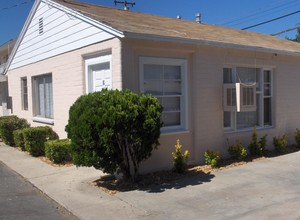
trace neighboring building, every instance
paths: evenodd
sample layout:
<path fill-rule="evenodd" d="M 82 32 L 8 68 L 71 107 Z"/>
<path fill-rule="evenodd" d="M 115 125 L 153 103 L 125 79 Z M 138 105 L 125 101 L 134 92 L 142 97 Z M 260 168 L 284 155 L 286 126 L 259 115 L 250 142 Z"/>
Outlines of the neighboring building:
<path fill-rule="evenodd" d="M 8 115 L 9 113 L 8 107 L 9 108 L 10 108 L 9 103 L 10 100 L 8 96 L 8 86 L 7 77 L 6 77 L 3 75 L 6 67 L 7 65 L 8 58 L 11 53 L 16 42 L 16 40 L 9 40 L 9 41 L 0 46 L 0 115 Z"/>
<path fill-rule="evenodd" d="M 225 156 L 227 152 L 227 138 L 232 142 L 239 140 L 246 145 L 250 141 L 253 128 L 257 127 L 258 135 L 268 134 L 268 146 L 272 146 L 272 136 L 286 134 L 292 143 L 295 129 L 300 127 L 300 44 L 266 35 L 188 21 L 128 11 L 65 0 L 37 0 L 34 5 L 19 37 L 9 62 L 9 68 L 6 74 L 8 78 L 9 92 L 12 99 L 13 114 L 26 119 L 34 126 L 46 124 L 52 126 L 62 139 L 66 137 L 65 126 L 67 124 L 69 108 L 79 96 L 104 88 L 117 89 L 129 89 L 137 93 L 144 92 L 151 93 L 158 98 L 164 108 L 162 119 L 164 123 L 160 140 L 161 145 L 151 158 L 143 164 L 143 171 L 168 168 L 172 165 L 171 154 L 177 139 L 181 140 L 184 149 L 188 149 L 191 154 L 190 163 L 203 163 L 203 154 L 206 149 L 216 150 Z"/>

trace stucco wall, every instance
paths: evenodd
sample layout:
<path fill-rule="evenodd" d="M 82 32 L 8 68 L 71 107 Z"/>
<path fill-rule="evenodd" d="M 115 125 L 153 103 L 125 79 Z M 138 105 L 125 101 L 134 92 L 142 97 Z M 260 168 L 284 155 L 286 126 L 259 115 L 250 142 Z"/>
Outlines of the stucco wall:
<path fill-rule="evenodd" d="M 280 135 L 287 133 L 291 144 L 294 142 L 293 133 L 300 125 L 299 110 L 300 112 L 300 102 L 298 96 L 300 93 L 300 75 L 300 58 L 290 57 L 269 53 L 264 53 L 253 51 L 245 51 L 236 49 L 218 48 L 206 46 L 199 46 L 182 44 L 155 42 L 147 42 L 140 40 L 125 40 L 122 53 L 126 54 L 123 60 L 124 88 L 130 88 L 137 92 L 140 91 L 139 84 L 140 77 L 139 68 L 139 57 L 143 56 L 171 58 L 182 58 L 188 60 L 188 79 L 187 83 L 188 91 L 188 131 L 180 133 L 175 133 L 163 134 L 160 139 L 161 144 L 157 150 L 153 152 L 153 156 L 141 166 L 143 171 L 151 170 L 155 170 L 163 168 L 168 169 L 172 164 L 171 152 L 174 151 L 174 146 L 177 139 L 180 139 L 184 149 L 191 151 L 190 163 L 204 163 L 204 151 L 208 149 L 219 151 L 222 156 L 227 156 L 227 137 L 232 143 L 239 139 L 246 147 L 251 139 L 252 130 L 237 132 L 225 133 L 223 127 L 223 68 L 226 66 L 240 66 L 262 68 L 269 68 L 273 70 L 273 127 L 271 128 L 258 130 L 258 136 L 268 134 L 268 147 L 272 149 L 272 140 L 275 135 Z M 129 63 L 133 65 L 124 65 Z"/>
<path fill-rule="evenodd" d="M 225 133 L 223 127 L 223 108 L 222 104 L 223 94 L 223 68 L 227 65 L 263 68 L 261 67 L 273 69 L 273 124 L 271 128 L 258 130 L 258 136 L 268 134 L 268 147 L 272 148 L 272 139 L 276 135 L 288 134 L 290 143 L 294 143 L 293 134 L 296 128 L 300 128 L 300 102 L 298 97 L 300 93 L 300 57 L 290 57 L 276 54 L 225 48 L 220 48 L 173 43 L 122 39 L 122 45 L 119 39 L 114 39 L 105 42 L 93 45 L 10 71 L 8 75 L 10 95 L 13 99 L 13 113 L 25 118 L 34 126 L 43 124 L 32 122 L 32 94 L 31 77 L 42 74 L 51 72 L 53 77 L 54 119 L 54 128 L 61 138 L 67 137 L 64 129 L 67 122 L 69 108 L 79 96 L 85 93 L 84 57 L 107 50 L 112 50 L 113 89 L 130 89 L 139 94 L 140 90 L 139 57 L 157 57 L 186 59 L 188 67 L 187 75 L 188 101 L 187 113 L 188 117 L 188 130 L 183 132 L 162 134 L 160 140 L 161 144 L 150 159 L 143 163 L 141 167 L 142 172 L 164 169 L 169 169 L 172 165 L 171 153 L 178 138 L 181 142 L 184 150 L 189 150 L 191 154 L 189 163 L 204 163 L 203 153 L 208 149 L 219 151 L 222 156 L 227 156 L 227 137 L 232 143 L 239 139 L 246 147 L 251 139 L 252 130 L 237 132 Z M 21 98 L 20 77 L 28 76 L 28 91 L 29 111 L 21 111 Z"/>
<path fill-rule="evenodd" d="M 114 79 L 113 88 L 116 89 L 120 89 L 122 85 L 121 81 L 120 48 L 120 43 L 118 39 L 114 39 L 102 43 L 96 44 L 51 58 L 32 64 L 15 69 L 8 72 L 9 90 L 13 103 L 13 114 L 17 115 L 20 117 L 25 118 L 30 122 L 32 126 L 42 126 L 46 124 L 33 122 L 32 117 L 33 119 L 32 81 L 32 77 L 43 74 L 52 73 L 53 95 L 53 102 L 54 122 L 53 129 L 58 133 L 60 138 L 66 138 L 67 134 L 64 130 L 68 119 L 68 112 L 70 107 L 79 96 L 85 94 L 85 77 L 84 64 L 85 56 L 95 55 L 100 54 L 106 51 L 111 51 L 112 57 L 113 81 Z M 27 76 L 28 84 L 28 111 L 23 111 L 21 107 L 21 77 L 24 77 Z"/>

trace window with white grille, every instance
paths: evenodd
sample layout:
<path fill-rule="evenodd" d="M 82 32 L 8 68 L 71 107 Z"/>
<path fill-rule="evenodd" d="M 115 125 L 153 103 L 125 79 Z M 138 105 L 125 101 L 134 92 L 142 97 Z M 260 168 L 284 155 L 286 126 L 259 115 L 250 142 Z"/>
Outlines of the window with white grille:
<path fill-rule="evenodd" d="M 156 97 L 159 101 L 163 107 L 163 110 L 161 119 L 163 123 L 162 131 L 167 131 L 165 132 L 181 129 L 179 130 L 183 130 L 187 129 L 186 108 L 187 108 L 186 87 L 186 74 L 187 64 L 186 60 L 180 59 L 158 58 L 144 57 L 140 57 L 141 88 L 141 92 L 149 93 Z"/>
<path fill-rule="evenodd" d="M 256 127 L 272 126 L 272 74 L 271 70 L 267 70 L 260 68 L 232 67 L 234 68 L 223 68 L 223 106 L 224 112 L 223 116 L 224 120 L 224 129 L 232 131 Z"/>

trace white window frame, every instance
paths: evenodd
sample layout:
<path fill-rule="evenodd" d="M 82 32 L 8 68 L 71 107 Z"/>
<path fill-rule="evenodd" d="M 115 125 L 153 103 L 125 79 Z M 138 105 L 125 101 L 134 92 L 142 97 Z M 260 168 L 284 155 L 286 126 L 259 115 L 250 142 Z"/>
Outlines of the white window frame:
<path fill-rule="evenodd" d="M 21 104 L 22 110 L 27 111 L 28 111 L 28 82 L 27 77 L 21 77 Z"/>
<path fill-rule="evenodd" d="M 112 71 L 113 73 L 112 66 L 112 56 L 111 54 L 107 54 L 105 55 L 101 55 L 94 57 L 85 59 L 85 78 L 86 94 L 93 92 L 93 85 L 92 68 L 93 66 L 104 63 L 109 62 L 111 74 L 110 76 L 111 80 L 111 88 L 113 88 Z"/>
<path fill-rule="evenodd" d="M 39 122 L 49 124 L 54 124 L 54 120 L 53 101 L 53 80 L 52 73 L 48 73 L 46 74 L 38 75 L 33 77 L 32 80 L 33 84 L 32 82 L 33 88 L 32 87 L 33 92 L 33 115 L 34 113 L 33 121 L 35 122 Z M 51 107 L 50 105 L 51 111 L 51 115 L 41 115 L 40 112 L 40 103 L 39 94 L 37 93 L 39 90 L 37 82 L 38 79 L 42 78 L 44 79 L 50 76 L 51 76 L 51 93 L 49 93 L 51 102 L 50 100 Z M 43 110 L 46 112 L 46 109 Z M 46 93 L 44 93 L 45 95 L 46 97 Z"/>
<path fill-rule="evenodd" d="M 170 133 L 187 131 L 188 127 L 187 106 L 188 106 L 187 77 L 187 60 L 185 59 L 170 58 L 152 57 L 140 57 L 139 60 L 140 83 L 140 90 L 141 92 L 145 92 L 144 83 L 145 83 L 144 74 L 144 65 L 169 65 L 180 66 L 181 68 L 181 85 L 180 106 L 180 123 L 179 125 L 169 126 L 162 127 L 161 130 L 162 133 Z M 152 96 L 156 97 L 155 95 Z"/>
<path fill-rule="evenodd" d="M 256 87 L 256 94 L 258 97 L 259 106 L 257 106 L 257 111 L 256 109 L 258 120 L 258 124 L 255 126 L 257 129 L 270 128 L 274 126 L 274 113 L 273 106 L 274 100 L 273 91 L 274 83 L 273 78 L 274 72 L 272 68 L 264 68 L 254 67 L 259 69 L 259 79 L 257 80 Z M 228 127 L 224 127 L 224 132 L 235 132 L 252 130 L 253 128 L 254 127 L 242 128 L 237 128 L 237 111 L 230 111 L 230 109 L 223 108 L 223 116 L 224 118 L 225 111 L 230 113 L 231 114 L 230 121 L 230 126 Z M 270 119 L 271 120 L 271 124 L 265 124 L 264 121 L 264 99 L 265 99 L 270 97 L 271 101 L 271 107 L 270 105 L 271 112 L 268 114 L 271 114 Z M 232 69 L 232 73 L 234 84 L 236 81 L 236 68 L 240 66 L 228 67 L 228 66 L 223 68 L 227 68 Z M 269 84 L 264 82 L 264 77 L 265 71 L 269 71 L 270 73 L 270 80 Z M 271 87 L 270 90 L 270 94 L 267 96 L 264 95 L 265 84 L 267 84 Z M 255 68 L 250 66 L 249 68 Z M 225 85 L 226 83 L 222 84 Z"/>

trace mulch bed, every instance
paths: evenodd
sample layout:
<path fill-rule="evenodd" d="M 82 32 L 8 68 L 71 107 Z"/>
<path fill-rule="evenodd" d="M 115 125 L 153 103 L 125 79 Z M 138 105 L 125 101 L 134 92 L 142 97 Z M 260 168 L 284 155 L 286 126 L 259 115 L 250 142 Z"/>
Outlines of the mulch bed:
<path fill-rule="evenodd" d="M 98 187 L 105 192 L 111 195 L 113 195 L 119 192 L 123 192 L 135 190 L 146 190 L 154 186 L 165 185 L 169 185 L 175 182 L 182 181 L 188 178 L 192 178 L 199 175 L 208 175 L 212 173 L 217 171 L 239 166 L 252 162 L 291 153 L 296 152 L 300 150 L 297 146 L 289 146 L 282 152 L 270 151 L 266 151 L 264 156 L 247 156 L 245 160 L 239 161 L 231 159 L 221 160 L 219 166 L 215 168 L 208 165 L 202 165 L 190 166 L 185 173 L 181 174 L 171 171 L 163 171 L 146 174 L 138 177 L 137 181 L 133 182 L 126 182 L 122 180 L 115 179 L 115 177 L 111 175 L 107 175 L 100 178 L 92 182 L 92 185 Z"/>

